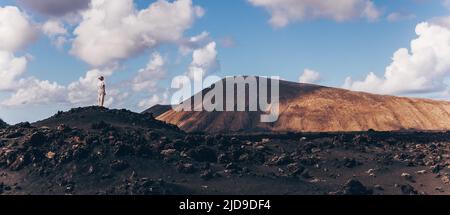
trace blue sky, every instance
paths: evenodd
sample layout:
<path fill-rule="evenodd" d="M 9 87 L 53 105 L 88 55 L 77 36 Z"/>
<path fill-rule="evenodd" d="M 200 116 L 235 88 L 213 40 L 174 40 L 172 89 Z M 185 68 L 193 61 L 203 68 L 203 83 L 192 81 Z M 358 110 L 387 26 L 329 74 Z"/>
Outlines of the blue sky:
<path fill-rule="evenodd" d="M 189 38 L 204 32 L 209 32 L 208 42 L 215 42 L 216 60 L 219 64 L 207 72 L 222 77 L 232 75 L 258 75 L 265 76 L 278 75 L 287 80 L 298 81 L 305 69 L 309 69 L 320 74 L 320 79 L 310 81 L 325 86 L 343 87 L 346 77 L 361 81 L 371 72 L 382 78 L 386 69 L 393 61 L 392 56 L 400 48 L 410 49 L 410 42 L 418 37 L 415 31 L 417 25 L 422 22 L 431 22 L 437 18 L 447 16 L 450 10 L 444 6 L 446 1 L 382 0 L 373 1 L 379 13 L 375 20 L 369 20 L 357 16 L 341 21 L 325 16 L 320 16 L 309 19 L 293 18 L 287 25 L 280 27 L 268 22 L 272 15 L 269 6 L 257 5 L 257 1 L 235 0 L 212 1 L 208 0 L 193 0 L 193 5 L 204 9 L 204 14 L 196 18 L 189 27 L 182 31 L 183 38 Z M 186 73 L 193 61 L 193 50 L 187 53 L 181 53 L 179 44 L 175 42 L 162 42 L 158 45 L 146 48 L 114 62 L 114 73 L 107 78 L 108 86 L 120 88 L 137 74 L 139 70 L 146 67 L 153 53 L 158 52 L 164 60 L 165 77 L 158 80 L 158 89 L 141 92 L 128 91 L 128 99 L 121 102 L 112 102 L 109 107 L 122 107 L 138 111 L 146 109 L 137 105 L 141 100 L 158 94 L 159 102 L 168 102 L 162 98 L 165 89 L 169 88 L 172 77 Z M 23 77 L 34 77 L 40 80 L 47 80 L 65 87 L 85 76 L 88 70 L 103 69 L 112 65 L 92 65 L 71 52 L 73 43 L 69 41 L 59 48 L 52 44 L 52 38 L 42 33 L 37 33 L 39 37 L 22 49 L 10 51 L 15 57 L 28 56 L 28 63 Z M 62 110 L 90 103 L 65 102 L 58 102 L 17 104 L 0 106 L 0 117 L 11 124 L 23 121 L 34 121 L 49 116 L 58 110 Z M 23 3 L 13 0 L 0 0 L 0 8 L 9 5 L 18 7 L 32 25 L 40 25 L 51 19 L 55 20 L 60 19 L 67 31 L 67 38 L 74 39 L 73 31 L 78 27 L 80 20 L 70 23 L 63 17 L 55 17 L 41 14 Z M 430 90 L 419 85 L 416 90 L 409 88 L 395 90 L 391 87 L 377 93 L 446 99 L 446 89 Z M 135 0 L 136 11 L 145 9 L 156 1 Z M 6 100 L 19 89 L 0 90 L 0 100 Z M 448 81 L 449 71 L 440 72 L 430 83 L 435 83 L 436 79 Z M 349 84 L 349 89 L 373 92 L 372 88 L 363 88 Z M 402 14 L 398 19 L 390 18 L 390 14 Z M 92 96 L 94 102 L 96 96 L 94 92 Z"/>

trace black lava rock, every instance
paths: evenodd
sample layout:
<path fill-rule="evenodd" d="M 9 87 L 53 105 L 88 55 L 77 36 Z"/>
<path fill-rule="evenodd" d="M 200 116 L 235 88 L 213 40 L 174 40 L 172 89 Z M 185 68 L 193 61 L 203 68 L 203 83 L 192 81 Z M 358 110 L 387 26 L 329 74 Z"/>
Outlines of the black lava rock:
<path fill-rule="evenodd" d="M 401 184 L 400 189 L 402 193 L 402 194 L 407 195 L 417 195 L 418 193 L 418 192 L 415 188 L 408 184 L 404 185 L 402 185 Z"/>
<path fill-rule="evenodd" d="M 344 186 L 342 190 L 342 194 L 347 195 L 371 195 L 373 192 L 373 190 L 366 187 L 359 181 L 355 179 L 350 179 L 352 180 L 347 181 Z"/>
<path fill-rule="evenodd" d="M 116 171 L 121 171 L 126 169 L 130 166 L 129 165 L 126 161 L 120 160 L 116 160 L 112 161 L 110 166 L 111 168 L 112 169 Z"/>
<path fill-rule="evenodd" d="M 213 149 L 205 146 L 201 146 L 199 147 L 189 151 L 189 156 L 193 158 L 195 160 L 199 162 L 217 162 L 217 158 L 216 151 Z"/>

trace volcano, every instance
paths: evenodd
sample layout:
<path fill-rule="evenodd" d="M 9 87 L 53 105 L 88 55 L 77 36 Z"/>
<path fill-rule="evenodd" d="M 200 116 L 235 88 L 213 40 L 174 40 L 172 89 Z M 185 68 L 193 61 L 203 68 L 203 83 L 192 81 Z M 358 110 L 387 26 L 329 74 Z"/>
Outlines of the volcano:
<path fill-rule="evenodd" d="M 211 133 L 232 132 L 256 132 L 260 131 L 273 132 L 302 132 L 359 131 L 375 130 L 380 131 L 411 130 L 450 130 L 450 102 L 426 99 L 412 98 L 372 94 L 310 84 L 298 83 L 280 80 L 279 85 L 279 117 L 277 121 L 272 123 L 266 123 L 260 122 L 260 116 L 263 112 L 235 111 L 210 112 L 204 111 L 176 111 L 171 109 L 159 115 L 157 119 L 176 125 L 185 131 L 192 132 L 207 132 Z M 212 89 L 207 88 L 200 93 L 205 94 Z M 226 78 L 221 81 L 226 82 Z"/>

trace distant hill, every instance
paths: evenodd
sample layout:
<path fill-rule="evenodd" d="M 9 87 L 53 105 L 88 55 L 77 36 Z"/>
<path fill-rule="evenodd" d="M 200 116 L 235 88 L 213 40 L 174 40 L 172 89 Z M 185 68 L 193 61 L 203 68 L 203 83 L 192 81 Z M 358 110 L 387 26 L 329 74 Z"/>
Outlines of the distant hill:
<path fill-rule="evenodd" d="M 309 131 L 365 131 L 369 129 L 384 131 L 409 129 L 426 130 L 450 130 L 450 102 L 442 101 L 371 94 L 309 84 L 298 83 L 286 81 L 280 81 L 280 115 L 278 121 L 271 123 L 260 123 L 260 112 L 177 112 L 171 109 L 156 118 L 175 125 L 186 131 L 221 132 L 252 131 L 273 131 L 277 132 L 288 131 L 300 132 Z M 210 88 L 201 92 L 205 94 Z"/>
<path fill-rule="evenodd" d="M 155 105 L 142 112 L 143 113 L 151 114 L 155 117 L 157 117 L 162 114 L 166 112 L 172 108 L 172 106 L 170 105 L 162 105 L 158 104 L 156 105 Z"/>
<path fill-rule="evenodd" d="M 0 120 L 0 128 L 4 128 L 8 126 L 8 124 L 1 119 Z"/>

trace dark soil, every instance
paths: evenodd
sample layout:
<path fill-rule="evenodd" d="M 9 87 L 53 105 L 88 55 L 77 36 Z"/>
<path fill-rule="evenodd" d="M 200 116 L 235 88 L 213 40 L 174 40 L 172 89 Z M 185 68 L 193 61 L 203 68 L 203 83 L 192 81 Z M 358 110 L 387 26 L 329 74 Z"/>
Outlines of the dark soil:
<path fill-rule="evenodd" d="M 146 195 L 185 194 L 286 194 L 290 195 L 307 194 L 358 195 L 383 194 L 450 194 L 450 132 L 384 132 L 324 133 L 248 134 L 214 135 L 202 134 L 187 134 L 175 127 L 156 120 L 149 114 L 139 114 L 123 110 L 111 110 L 94 107 L 72 109 L 68 112 L 61 112 L 51 118 L 32 124 L 24 123 L 0 129 L 0 194 L 123 194 Z"/>

